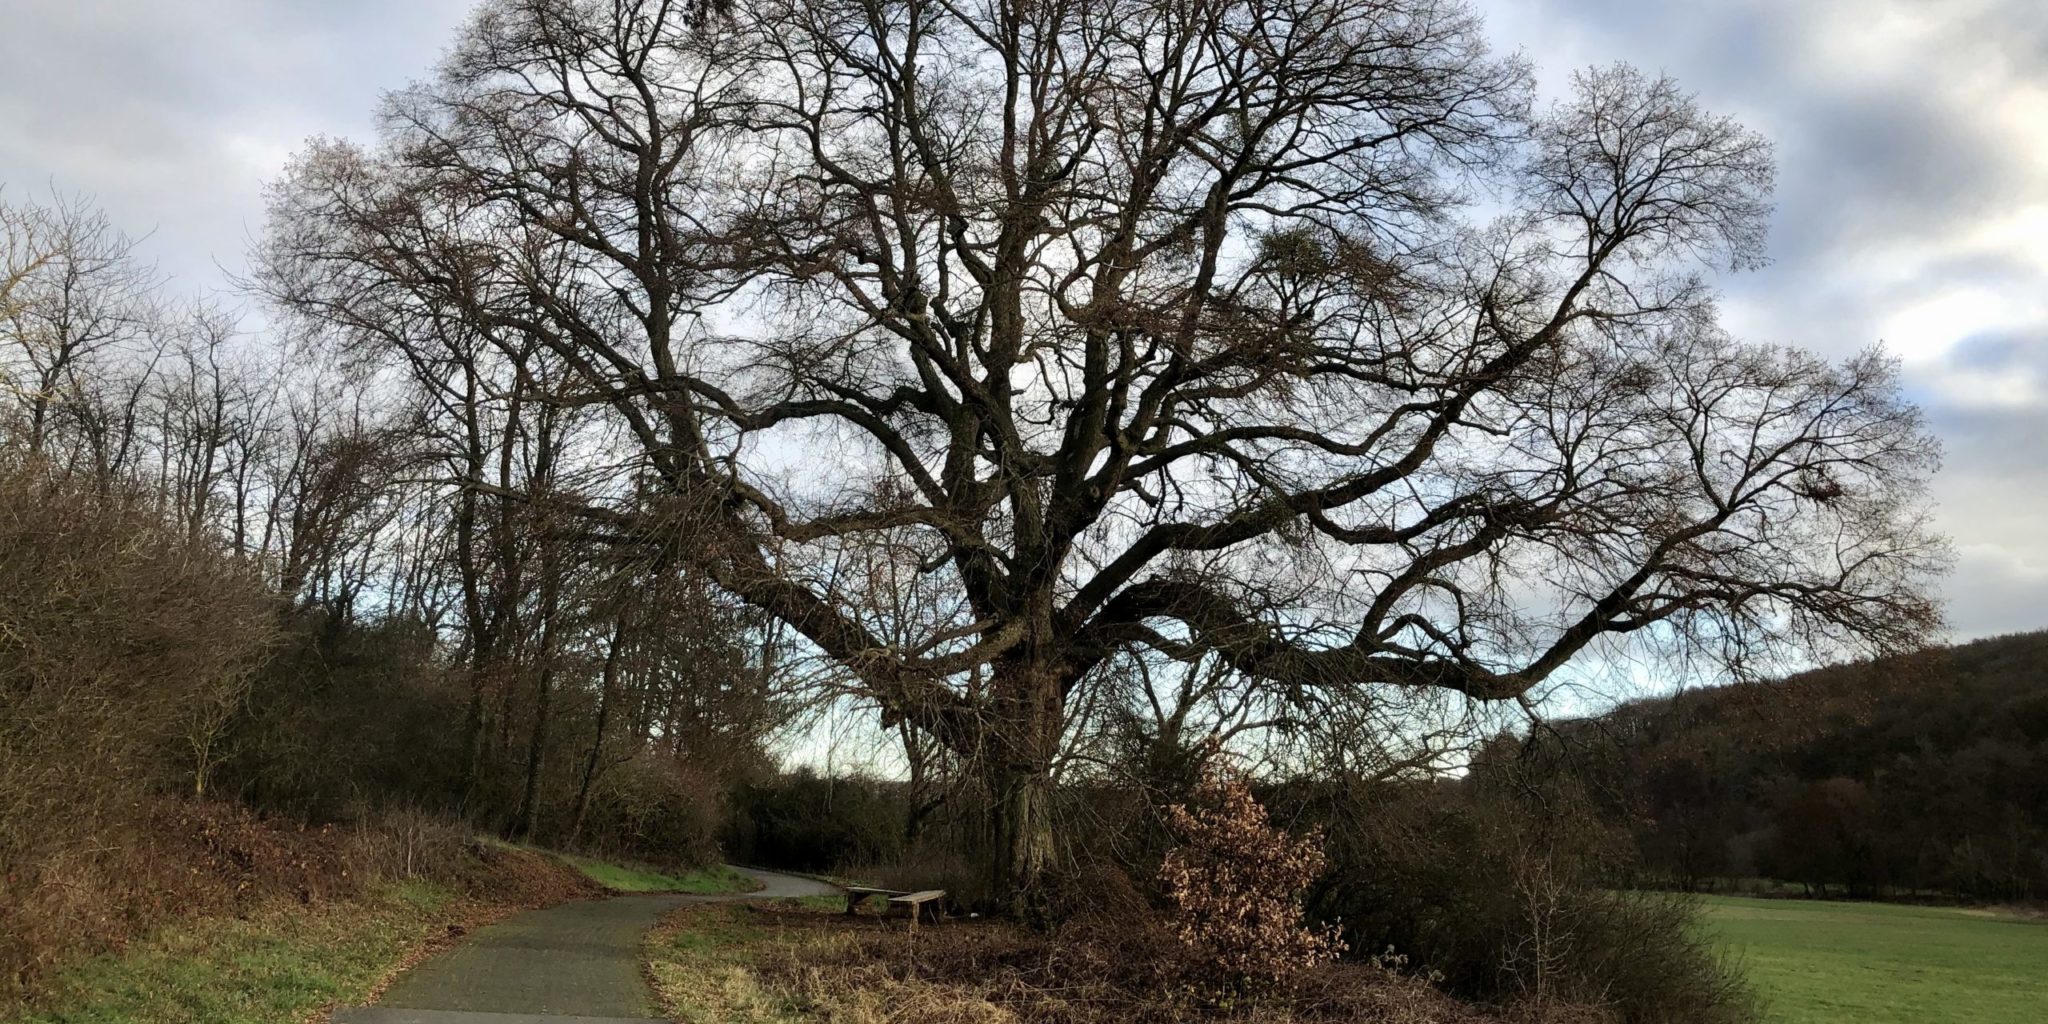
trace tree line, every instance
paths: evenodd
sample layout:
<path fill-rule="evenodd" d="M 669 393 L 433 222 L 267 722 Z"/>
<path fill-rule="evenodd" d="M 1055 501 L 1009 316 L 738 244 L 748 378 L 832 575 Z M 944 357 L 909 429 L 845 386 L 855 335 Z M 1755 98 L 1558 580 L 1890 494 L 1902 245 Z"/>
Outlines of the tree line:
<path fill-rule="evenodd" d="M 1602 816 L 1631 837 L 1645 880 L 1690 890 L 1744 885 L 1746 880 L 1773 879 L 1819 895 L 2032 902 L 2048 890 L 2048 634 L 2030 633 L 1812 671 L 1769 683 L 1709 689 L 1629 704 L 1593 718 L 1560 723 L 1488 745 L 1474 772 L 1485 777 L 1557 776 L 1583 789 Z"/>
<path fill-rule="evenodd" d="M 711 857 L 719 780 L 762 767 L 764 738 L 782 722 L 776 631 L 673 556 L 674 541 L 596 537 L 548 511 L 567 449 L 600 443 L 580 418 L 534 399 L 515 364 L 473 365 L 464 418 L 450 423 L 416 397 L 331 348 L 243 327 L 236 310 L 174 296 L 128 236 L 86 202 L 61 197 L 0 203 L 0 395 L 0 745 L 10 803 L 1 816 L 13 863 L 31 846 L 95 831 L 91 808 L 118 794 L 165 792 L 234 799 L 317 822 L 400 805 L 464 817 L 513 836 L 566 844 L 616 845 L 679 861 Z"/>

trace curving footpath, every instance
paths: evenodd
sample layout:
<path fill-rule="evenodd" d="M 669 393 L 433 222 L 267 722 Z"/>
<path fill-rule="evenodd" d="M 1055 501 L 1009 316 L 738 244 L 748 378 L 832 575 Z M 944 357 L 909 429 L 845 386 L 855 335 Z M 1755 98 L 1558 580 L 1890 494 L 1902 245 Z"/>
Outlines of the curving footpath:
<path fill-rule="evenodd" d="M 481 929 L 465 943 L 423 963 L 406 974 L 373 1006 L 335 1011 L 332 1024 L 661 1024 L 639 966 L 644 934 L 669 910 L 692 903 L 839 894 L 838 888 L 815 880 L 740 868 L 764 885 L 758 891 L 727 895 L 633 894 L 592 901 L 579 901 L 523 913 Z"/>

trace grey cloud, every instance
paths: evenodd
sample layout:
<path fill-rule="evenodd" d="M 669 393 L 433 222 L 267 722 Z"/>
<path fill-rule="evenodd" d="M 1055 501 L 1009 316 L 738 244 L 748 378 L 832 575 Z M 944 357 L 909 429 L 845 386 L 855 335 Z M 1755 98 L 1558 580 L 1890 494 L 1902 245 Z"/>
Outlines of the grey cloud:
<path fill-rule="evenodd" d="M 1883 4 L 1868 0 L 1651 4 L 1612 0 L 1497 0 L 1489 5 L 1502 46 L 1522 45 L 1558 79 L 1574 66 L 1622 59 L 1673 74 L 1711 109 L 1735 115 L 1774 140 L 1781 169 L 1770 253 L 1778 270 L 1730 278 L 1723 283 L 1731 295 L 1779 307 L 1816 302 L 1821 306 L 1797 321 L 1859 329 L 1861 336 L 1786 338 L 1840 353 L 1877 341 L 1870 324 L 1844 321 L 1858 282 L 1817 280 L 1809 267 L 1857 262 L 1875 250 L 1935 240 L 1963 225 L 1999 215 L 2042 183 L 2011 140 L 1972 106 L 1979 98 L 1956 85 L 1986 75 L 2008 75 L 2014 85 L 2048 85 L 2048 65 L 2039 58 L 2048 43 L 2048 7 L 2020 0 L 1984 5 L 1926 36 L 1934 75 L 1921 68 L 1842 67 L 1819 52 L 1841 24 L 1877 20 Z"/>
<path fill-rule="evenodd" d="M 261 224 L 261 187 L 287 153 L 311 135 L 366 133 L 378 93 L 425 72 L 470 4 L 466 0 L 329 2 L 306 0 L 158 0 L 149 4 L 106 0 L 20 0 L 10 5 L 5 32 L 0 32 L 0 177 L 11 193 L 48 188 L 91 195 L 134 232 L 155 232 L 147 249 L 191 288 L 220 285 L 214 262 L 238 265 L 249 233 Z"/>
<path fill-rule="evenodd" d="M 1959 561 L 1953 579 L 1948 614 L 1959 635 L 1978 637 L 2040 630 L 2048 619 L 2048 572 L 2023 569 L 1997 553 L 1982 557 L 1967 551 Z"/>
<path fill-rule="evenodd" d="M 1973 410 L 1934 406 L 1929 416 L 1946 445 L 1945 467 L 1932 488 L 1942 522 L 1956 544 L 1958 557 L 1954 573 L 1947 583 L 1950 620 L 1959 636 L 1978 636 L 2048 627 L 2048 408 Z M 1998 372 L 2031 372 L 2048 376 L 2048 347 L 2038 338 L 1984 338 L 1963 346 L 1961 361 Z"/>
<path fill-rule="evenodd" d="M 2018 492 L 2048 497 L 2048 404 L 2024 408 L 1965 409 L 1950 405 L 1936 405 L 1928 409 L 1929 418 L 1946 445 L 1944 469 L 1956 479 L 1994 479 Z M 1998 372 L 2048 374 L 2048 346 L 2039 341 L 1992 340 L 1965 357 Z M 2039 500 L 2004 503 L 2001 509 L 1975 509 L 1979 513 L 2024 515 L 2031 532 L 2041 532 L 2048 542 L 2048 506 Z M 2011 348 L 2002 347 L 2008 342 L 2015 342 Z"/>
<path fill-rule="evenodd" d="M 1959 367 L 1997 373 L 2024 371 L 2039 372 L 2048 368 L 2048 340 L 2038 335 L 2013 332 L 1991 332 L 1972 335 L 1960 341 L 1950 353 L 1950 362 Z M 2048 463 L 2041 468 L 2048 469 Z"/>

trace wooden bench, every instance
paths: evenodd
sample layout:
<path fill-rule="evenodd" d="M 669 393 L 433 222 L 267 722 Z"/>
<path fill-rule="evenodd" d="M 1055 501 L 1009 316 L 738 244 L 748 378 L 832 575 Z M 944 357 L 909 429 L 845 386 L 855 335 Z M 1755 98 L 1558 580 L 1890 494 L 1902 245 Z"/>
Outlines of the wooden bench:
<path fill-rule="evenodd" d="M 909 913 L 909 930 L 914 936 L 919 918 L 923 916 L 928 906 L 933 913 L 935 922 L 944 905 L 939 902 L 945 895 L 945 890 L 925 890 L 888 897 L 889 904 L 906 908 Z"/>
<path fill-rule="evenodd" d="M 846 886 L 845 890 L 847 895 L 846 915 L 851 916 L 855 914 L 859 904 L 871 897 L 879 896 L 888 899 L 912 894 L 903 891 L 861 886 Z"/>

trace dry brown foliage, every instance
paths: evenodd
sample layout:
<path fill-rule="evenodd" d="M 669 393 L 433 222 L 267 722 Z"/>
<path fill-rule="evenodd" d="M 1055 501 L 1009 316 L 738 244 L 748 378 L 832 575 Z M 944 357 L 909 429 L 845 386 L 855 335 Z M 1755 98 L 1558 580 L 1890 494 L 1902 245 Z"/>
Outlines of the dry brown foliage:
<path fill-rule="evenodd" d="M 294 837 L 287 857 L 241 812 L 160 799 L 162 791 L 197 791 L 215 753 L 220 709 L 235 705 L 270 636 L 266 600 L 254 578 L 223 556 L 162 522 L 144 496 L 119 488 L 53 478 L 32 462 L 24 467 L 0 466 L 0 997 L 29 983 L 54 956 L 107 945 L 168 913 L 239 906 L 259 876 L 311 898 L 320 884 L 297 860 L 327 860 L 326 836 Z"/>
<path fill-rule="evenodd" d="M 608 891 L 581 872 L 546 854 L 473 840 L 466 845 L 464 857 L 440 867 L 435 875 L 459 885 L 472 898 L 520 907 L 540 907 L 571 900 L 606 896 Z"/>
<path fill-rule="evenodd" d="M 1335 927 L 1306 925 L 1301 902 L 1305 890 L 1323 872 L 1325 861 L 1320 831 L 1296 836 L 1272 825 L 1244 779 L 1206 769 L 1194 806 L 1171 807 L 1168 820 L 1183 844 L 1169 853 L 1160 868 L 1160 880 L 1174 908 L 1174 934 L 1195 959 L 1191 985 L 1218 997 L 1281 985 L 1305 971 L 1336 959 L 1346 948 Z"/>
<path fill-rule="evenodd" d="M 868 1024 L 1164 1024 L 1197 1019 L 1242 1021 L 1248 1024 L 1500 1024 L 1520 1018 L 1457 1002 L 1417 978 L 1373 964 L 1326 964 L 1304 971 L 1285 997 L 1219 1003 L 1190 999 L 1180 964 L 1182 949 L 1168 922 L 1156 915 L 1084 921 L 1047 934 L 993 921 L 956 921 L 908 935 L 901 921 L 872 917 L 855 918 L 792 907 L 696 907 L 677 912 L 664 928 L 700 930 L 726 940 L 711 954 L 694 954 L 686 975 L 689 1006 L 677 1006 L 677 1019 L 762 1024 L 814 1020 Z"/>

